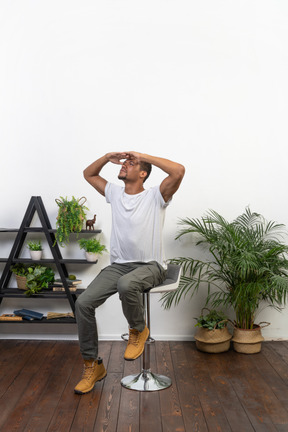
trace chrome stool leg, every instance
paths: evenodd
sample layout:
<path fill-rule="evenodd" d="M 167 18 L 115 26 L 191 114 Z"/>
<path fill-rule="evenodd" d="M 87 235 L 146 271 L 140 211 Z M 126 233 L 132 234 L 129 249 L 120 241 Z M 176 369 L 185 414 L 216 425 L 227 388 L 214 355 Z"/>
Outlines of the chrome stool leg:
<path fill-rule="evenodd" d="M 155 374 L 151 372 L 150 365 L 150 343 L 155 341 L 152 337 L 146 341 L 142 359 L 143 363 L 142 372 L 138 374 L 131 375 L 124 377 L 121 381 L 121 385 L 126 388 L 131 390 L 142 391 L 158 391 L 170 387 L 172 383 L 170 378 L 163 375 Z M 143 298 L 145 307 L 146 319 L 146 324 L 149 329 L 149 333 L 151 328 L 150 323 L 150 293 L 148 292 L 143 294 Z"/>

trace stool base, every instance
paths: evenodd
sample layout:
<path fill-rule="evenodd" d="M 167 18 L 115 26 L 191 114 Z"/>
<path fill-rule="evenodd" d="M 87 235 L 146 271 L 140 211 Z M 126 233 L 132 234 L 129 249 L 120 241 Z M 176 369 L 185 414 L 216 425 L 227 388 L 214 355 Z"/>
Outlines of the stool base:
<path fill-rule="evenodd" d="M 142 391 L 158 391 L 170 387 L 172 382 L 170 378 L 165 376 L 152 373 L 151 370 L 143 370 L 140 374 L 131 375 L 124 377 L 121 381 L 121 385 L 126 388 L 131 390 Z"/>

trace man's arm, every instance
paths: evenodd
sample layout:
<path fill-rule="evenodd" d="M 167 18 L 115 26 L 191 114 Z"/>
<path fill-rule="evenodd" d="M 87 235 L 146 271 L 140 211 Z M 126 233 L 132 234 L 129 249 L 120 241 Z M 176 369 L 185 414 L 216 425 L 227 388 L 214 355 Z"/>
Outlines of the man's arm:
<path fill-rule="evenodd" d="M 141 161 L 150 163 L 155 166 L 159 168 L 168 174 L 168 175 L 162 182 L 160 186 L 160 191 L 162 195 L 165 202 L 169 201 L 178 189 L 185 173 L 185 167 L 180 164 L 167 159 L 162 158 L 140 153 L 134 152 L 126 152 L 130 159 L 136 158 L 140 163 Z"/>
<path fill-rule="evenodd" d="M 112 153 L 108 153 L 98 159 L 86 168 L 83 173 L 84 177 L 100 194 L 105 195 L 105 189 L 107 182 L 104 178 L 99 175 L 103 167 L 109 162 L 117 164 L 122 164 L 121 160 L 128 157 L 126 153 L 114 152 Z"/>

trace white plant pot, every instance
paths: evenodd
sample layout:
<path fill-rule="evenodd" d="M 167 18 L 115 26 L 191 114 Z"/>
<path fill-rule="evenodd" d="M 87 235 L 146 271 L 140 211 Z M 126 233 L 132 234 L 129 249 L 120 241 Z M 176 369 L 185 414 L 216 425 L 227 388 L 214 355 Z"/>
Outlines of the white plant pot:
<path fill-rule="evenodd" d="M 35 251 L 29 250 L 30 254 L 32 260 L 41 260 L 42 256 L 42 250 L 38 251 Z"/>
<path fill-rule="evenodd" d="M 85 252 L 86 258 L 87 261 L 92 262 L 96 262 L 98 258 L 98 254 L 97 253 Z"/>

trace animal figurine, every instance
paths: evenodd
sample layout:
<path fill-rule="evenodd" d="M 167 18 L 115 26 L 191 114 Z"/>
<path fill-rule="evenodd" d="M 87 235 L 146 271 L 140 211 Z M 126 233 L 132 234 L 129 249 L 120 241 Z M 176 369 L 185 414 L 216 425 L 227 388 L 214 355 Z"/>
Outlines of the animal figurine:
<path fill-rule="evenodd" d="M 86 231 L 89 227 L 89 230 L 94 230 L 94 225 L 96 221 L 96 215 L 94 215 L 94 218 L 86 221 Z"/>

